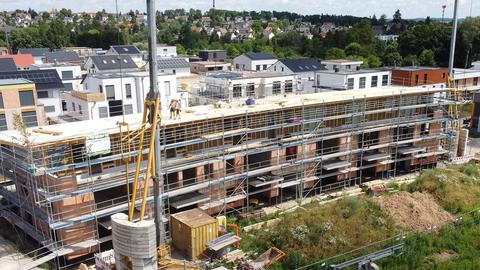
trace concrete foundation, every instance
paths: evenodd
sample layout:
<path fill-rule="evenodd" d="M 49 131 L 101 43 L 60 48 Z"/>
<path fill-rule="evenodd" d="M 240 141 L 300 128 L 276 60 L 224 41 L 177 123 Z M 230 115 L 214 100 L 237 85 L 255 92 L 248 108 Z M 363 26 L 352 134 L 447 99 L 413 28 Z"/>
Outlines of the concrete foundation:
<path fill-rule="evenodd" d="M 128 221 L 128 216 L 122 213 L 119 213 L 111 216 L 112 224 L 112 238 L 115 255 L 116 267 L 117 270 L 125 270 L 129 269 L 136 270 L 157 270 L 156 234 L 155 225 L 154 220 L 142 221 L 135 223 Z M 128 268 L 130 264 L 132 268 Z"/>

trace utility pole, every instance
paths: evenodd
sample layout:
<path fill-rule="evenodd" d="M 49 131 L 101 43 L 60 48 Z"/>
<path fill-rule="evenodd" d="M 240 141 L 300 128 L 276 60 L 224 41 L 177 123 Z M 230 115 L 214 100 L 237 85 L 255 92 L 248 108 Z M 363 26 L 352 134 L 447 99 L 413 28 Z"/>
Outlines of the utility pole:
<path fill-rule="evenodd" d="M 458 0 L 455 0 L 454 7 L 453 23 L 452 27 L 451 42 L 450 46 L 449 65 L 449 77 L 452 78 L 453 76 L 454 57 L 456 40 L 457 30 L 457 20 Z"/>
<path fill-rule="evenodd" d="M 150 135 L 155 137 L 155 144 L 154 149 L 150 149 L 150 151 L 155 151 L 155 173 L 156 179 L 154 179 L 154 201 L 155 213 L 156 237 L 157 247 L 165 242 L 165 230 L 163 222 L 163 202 L 162 198 L 163 190 L 163 176 L 161 170 L 160 138 L 161 117 L 159 117 L 158 120 L 155 134 Z M 158 86 L 157 62 L 156 43 L 157 45 L 156 36 L 156 15 L 155 0 L 146 0 L 147 4 L 147 8 L 148 44 L 148 51 L 149 73 L 150 83 L 149 100 L 154 101 L 155 97 L 158 93 L 160 99 L 160 94 Z M 150 114 L 149 119 L 151 124 L 153 125 L 153 119 L 154 113 L 161 113 L 150 110 Z M 158 109 L 161 111 L 161 101 Z M 154 105 L 150 104 L 152 110 Z"/>

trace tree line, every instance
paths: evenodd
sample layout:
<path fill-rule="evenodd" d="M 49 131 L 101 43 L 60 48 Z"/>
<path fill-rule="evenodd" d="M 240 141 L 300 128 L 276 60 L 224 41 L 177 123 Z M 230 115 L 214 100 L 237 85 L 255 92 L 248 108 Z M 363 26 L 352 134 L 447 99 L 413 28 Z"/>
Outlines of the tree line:
<path fill-rule="evenodd" d="M 247 12 L 210 10 L 204 14 L 198 10 L 185 11 L 180 9 L 157 14 L 158 42 L 177 46 L 179 54 L 195 54 L 202 49 L 225 49 L 230 58 L 245 52 L 271 52 L 281 59 L 312 57 L 320 59 L 346 59 L 363 60 L 366 67 L 418 65 L 439 66 L 447 66 L 449 53 L 451 24 L 430 21 L 415 22 L 402 19 L 399 11 L 395 12 L 392 20 L 388 22 L 385 17 L 360 18 L 351 16 L 313 15 L 304 16 L 287 12 Z M 8 34 L 10 47 L 15 51 L 20 48 L 38 47 L 60 48 L 70 46 L 81 46 L 105 48 L 115 44 L 144 43 L 147 37 L 146 26 L 135 22 L 135 12 L 131 11 L 132 22 L 121 21 L 117 24 L 117 18 L 109 13 L 107 21 L 101 21 L 106 13 L 98 12 L 94 18 L 84 14 L 79 23 L 65 23 L 64 18 L 73 15 L 70 10 L 63 10 L 52 19 L 45 13 L 41 15 L 44 19 L 37 24 L 30 27 L 14 30 Z M 192 31 L 192 23 L 205 15 L 213 17 L 216 24 L 228 17 L 243 16 L 247 14 L 256 20 L 252 26 L 256 38 L 237 41 L 228 33 L 219 38 L 216 33 L 208 34 L 205 30 L 199 31 Z M 472 61 L 480 59 L 480 16 L 466 19 L 459 23 L 455 63 L 455 67 L 469 67 Z M 339 25 L 352 23 L 350 27 L 344 27 L 336 31 L 327 33 L 325 37 L 320 36 L 318 27 L 313 27 L 313 38 L 310 39 L 294 30 L 279 32 L 270 40 L 263 36 L 263 29 L 268 26 L 298 25 L 299 18 L 315 25 L 328 20 L 337 21 Z M 372 29 L 372 25 L 380 25 L 388 33 L 399 33 L 398 40 L 385 42 L 377 39 Z M 6 46 L 5 33 L 0 33 L 0 46 Z M 176 16 L 187 16 L 186 20 L 168 20 Z M 268 21 L 273 17 L 277 17 L 277 21 Z"/>

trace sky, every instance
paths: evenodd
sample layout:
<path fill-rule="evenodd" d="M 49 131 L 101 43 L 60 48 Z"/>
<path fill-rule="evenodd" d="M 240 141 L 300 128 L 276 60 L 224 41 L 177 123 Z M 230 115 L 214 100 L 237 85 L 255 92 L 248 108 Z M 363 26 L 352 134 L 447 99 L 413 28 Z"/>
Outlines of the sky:
<path fill-rule="evenodd" d="M 254 10 L 258 11 L 263 10 L 287 11 L 294 12 L 301 14 L 329 14 L 344 15 L 367 16 L 386 14 L 390 19 L 397 8 L 401 11 L 403 18 L 424 18 L 428 16 L 438 18 L 442 16 L 442 5 L 447 5 L 445 12 L 445 18 L 453 17 L 453 6 L 454 0 L 356 0 L 267 0 L 263 1 L 253 0 L 215 0 L 217 9 L 242 10 Z M 25 9 L 32 8 L 36 10 L 44 11 L 54 8 L 69 8 L 76 12 L 84 11 L 89 12 L 94 12 L 104 9 L 110 12 L 115 11 L 115 0 L 35 0 L 31 1 L 19 0 L 0 0 L 0 9 L 5 10 Z M 194 8 L 203 10 L 207 10 L 211 8 L 213 0 L 177 0 L 171 1 L 155 0 L 157 8 L 160 10 L 182 8 L 187 9 Z M 459 0 L 459 17 L 462 18 L 468 16 L 480 16 L 480 0 Z M 146 11 L 146 0 L 117 0 L 120 11 L 137 10 Z"/>

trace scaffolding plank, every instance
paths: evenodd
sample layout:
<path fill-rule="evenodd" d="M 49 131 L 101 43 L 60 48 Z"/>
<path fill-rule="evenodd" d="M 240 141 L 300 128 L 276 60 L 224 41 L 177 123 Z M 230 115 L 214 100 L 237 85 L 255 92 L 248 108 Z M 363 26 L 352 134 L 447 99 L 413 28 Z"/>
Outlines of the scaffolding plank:
<path fill-rule="evenodd" d="M 326 164 L 322 164 L 322 168 L 326 170 L 330 170 L 342 168 L 349 166 L 350 166 L 350 163 L 347 161 L 337 161 L 339 162 L 334 162 Z"/>
<path fill-rule="evenodd" d="M 211 198 L 203 194 L 196 192 L 192 192 L 194 193 L 190 193 L 183 195 L 177 197 L 171 201 L 170 202 L 170 206 L 176 209 L 178 209 L 194 205 L 202 202 L 209 201 L 210 199 Z"/>
<path fill-rule="evenodd" d="M 424 147 L 405 147 L 398 149 L 398 153 L 405 155 L 417 153 L 421 152 L 425 152 L 426 150 L 426 148 Z"/>
<path fill-rule="evenodd" d="M 209 203 L 204 205 L 200 207 L 199 208 L 203 210 L 207 210 L 216 207 L 221 206 L 225 204 L 237 201 L 242 200 L 246 198 L 246 195 L 242 194 L 238 194 L 238 195 L 231 196 L 224 199 L 213 201 L 209 202 Z"/>
<path fill-rule="evenodd" d="M 415 155 L 413 156 L 416 158 L 420 158 L 432 156 L 436 155 L 440 155 L 448 153 L 450 151 L 444 150 L 442 151 L 438 151 L 423 153 Z"/>
<path fill-rule="evenodd" d="M 363 160 L 366 161 L 370 162 L 373 161 L 377 161 L 383 159 L 389 158 L 391 155 L 387 153 L 375 153 L 371 154 L 364 154 L 363 156 Z"/>
<path fill-rule="evenodd" d="M 255 187 L 259 187 L 276 183 L 283 181 L 284 178 L 282 177 L 272 177 L 272 179 L 268 180 L 269 179 L 265 180 L 259 179 L 262 177 L 257 177 L 258 180 L 255 180 L 249 181 L 249 185 Z"/>

